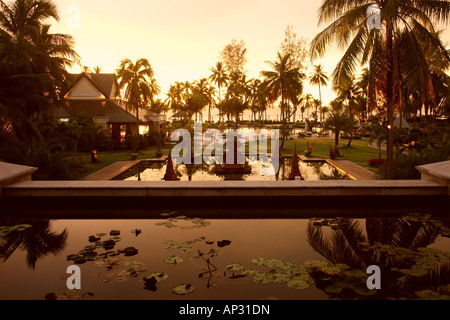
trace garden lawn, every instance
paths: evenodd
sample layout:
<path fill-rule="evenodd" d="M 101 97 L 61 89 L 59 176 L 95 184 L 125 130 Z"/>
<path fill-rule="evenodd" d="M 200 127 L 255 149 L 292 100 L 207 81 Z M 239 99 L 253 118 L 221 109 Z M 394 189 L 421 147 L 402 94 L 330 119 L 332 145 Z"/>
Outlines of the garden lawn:
<path fill-rule="evenodd" d="M 369 139 L 365 138 L 352 140 L 351 146 L 347 147 L 348 139 L 340 139 L 339 149 L 340 155 L 337 159 L 340 160 L 349 160 L 376 173 L 380 172 L 378 168 L 371 167 L 368 163 L 368 159 L 378 158 L 378 150 L 369 146 Z M 302 156 L 309 143 L 314 143 L 312 153 L 308 158 L 319 158 L 330 159 L 329 150 L 334 144 L 334 139 L 298 139 L 294 140 L 286 140 L 283 154 L 288 155 L 292 155 L 294 151 L 294 145 L 297 144 L 297 154 Z M 385 158 L 385 151 L 382 151 L 382 158 Z"/>
<path fill-rule="evenodd" d="M 71 161 L 74 166 L 80 168 L 78 172 L 73 172 L 73 179 L 76 180 L 82 179 L 87 176 L 101 169 L 110 165 L 115 162 L 120 161 L 131 161 L 130 151 L 114 152 L 98 152 L 97 157 L 99 161 L 98 163 L 92 163 L 91 160 L 90 153 L 80 153 L 67 157 L 66 160 L 69 164 Z M 137 159 L 143 159 L 156 158 L 155 151 L 158 149 L 154 147 L 145 150 L 141 150 Z M 162 149 L 163 155 L 168 155 L 170 149 Z"/>

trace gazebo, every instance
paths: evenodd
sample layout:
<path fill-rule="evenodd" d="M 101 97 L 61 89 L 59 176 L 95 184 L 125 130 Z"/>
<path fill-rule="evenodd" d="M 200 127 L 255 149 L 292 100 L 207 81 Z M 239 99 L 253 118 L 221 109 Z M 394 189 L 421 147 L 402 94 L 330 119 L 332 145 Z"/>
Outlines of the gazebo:
<path fill-rule="evenodd" d="M 177 120 L 182 120 L 186 118 L 189 118 L 189 115 L 184 112 L 180 111 L 176 113 L 171 116 L 171 118 L 173 118 Z"/>

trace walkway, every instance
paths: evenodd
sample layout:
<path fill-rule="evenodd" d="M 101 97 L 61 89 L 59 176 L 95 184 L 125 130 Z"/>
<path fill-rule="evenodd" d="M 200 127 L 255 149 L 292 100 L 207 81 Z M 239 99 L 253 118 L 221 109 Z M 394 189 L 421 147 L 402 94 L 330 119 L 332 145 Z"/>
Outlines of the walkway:
<path fill-rule="evenodd" d="M 339 170 L 349 175 L 352 179 L 357 180 L 376 180 L 376 174 L 373 172 L 351 161 L 347 160 L 335 160 L 327 159 L 326 161 L 330 164 L 335 167 Z"/>
<path fill-rule="evenodd" d="M 129 161 L 118 161 L 93 173 L 93 174 L 89 175 L 82 179 L 86 181 L 107 181 L 111 180 L 121 173 L 127 170 L 143 160 L 131 160 Z M 165 161 L 166 157 L 163 157 L 159 159 L 147 159 L 144 161 L 159 161 L 157 162 Z"/>

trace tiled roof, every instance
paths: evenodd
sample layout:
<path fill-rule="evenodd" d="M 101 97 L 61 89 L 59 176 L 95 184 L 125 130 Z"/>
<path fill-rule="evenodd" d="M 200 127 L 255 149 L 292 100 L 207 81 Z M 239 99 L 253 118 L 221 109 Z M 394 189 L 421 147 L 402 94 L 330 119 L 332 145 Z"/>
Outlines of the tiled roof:
<path fill-rule="evenodd" d="M 63 106 L 60 108 L 59 115 L 62 118 L 73 118 L 78 116 L 82 112 L 89 116 L 94 117 L 101 117 L 108 118 L 110 123 L 136 123 L 136 117 L 118 105 L 111 101 L 105 100 L 103 101 L 99 100 L 67 100 L 62 103 Z"/>

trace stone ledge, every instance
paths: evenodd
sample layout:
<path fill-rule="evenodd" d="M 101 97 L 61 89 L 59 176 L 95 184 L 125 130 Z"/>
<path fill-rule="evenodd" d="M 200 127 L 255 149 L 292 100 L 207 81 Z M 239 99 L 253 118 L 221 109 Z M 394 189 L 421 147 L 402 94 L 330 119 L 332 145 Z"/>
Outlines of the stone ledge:
<path fill-rule="evenodd" d="M 448 188 L 434 181 L 424 180 L 410 180 L 388 181 L 381 180 L 363 181 L 346 181 L 333 180 L 329 181 L 286 181 L 264 182 L 241 181 L 237 182 L 230 181 L 212 182 L 162 182 L 110 181 L 28 181 L 11 184 L 3 188 L 3 197 L 76 197 L 80 196 L 89 197 L 232 197 L 298 197 L 359 196 L 411 196 L 418 195 L 422 196 L 433 195 L 443 196 L 447 195 Z"/>
<path fill-rule="evenodd" d="M 20 165 L 13 164 L 0 161 L 0 187 L 16 182 L 27 181 L 31 180 L 32 174 L 38 170 L 38 168 Z"/>

